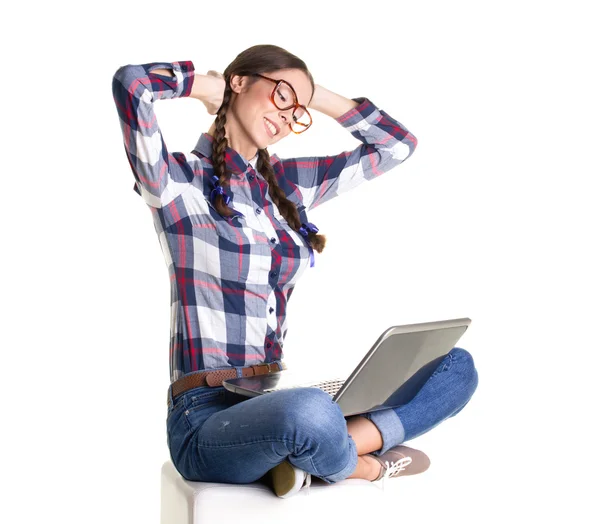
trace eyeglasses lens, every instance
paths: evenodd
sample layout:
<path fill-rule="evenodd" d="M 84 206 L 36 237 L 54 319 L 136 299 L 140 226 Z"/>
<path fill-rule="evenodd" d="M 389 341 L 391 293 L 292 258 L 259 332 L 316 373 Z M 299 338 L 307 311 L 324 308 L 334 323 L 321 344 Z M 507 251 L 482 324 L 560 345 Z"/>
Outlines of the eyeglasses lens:
<path fill-rule="evenodd" d="M 276 89 L 274 98 L 276 106 L 280 109 L 288 109 L 294 105 L 296 99 L 292 90 L 289 85 L 285 83 L 281 83 Z M 311 124 L 311 119 L 308 113 L 302 107 L 297 107 L 294 111 L 292 116 L 294 121 L 292 125 L 292 129 L 297 132 L 303 131 Z"/>

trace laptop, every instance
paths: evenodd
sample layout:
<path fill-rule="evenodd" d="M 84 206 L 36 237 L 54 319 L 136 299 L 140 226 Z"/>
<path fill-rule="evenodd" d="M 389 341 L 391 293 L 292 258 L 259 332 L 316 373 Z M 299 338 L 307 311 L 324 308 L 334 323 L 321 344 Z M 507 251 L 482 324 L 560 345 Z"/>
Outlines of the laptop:
<path fill-rule="evenodd" d="M 391 408 L 408 403 L 422 387 L 444 358 L 452 349 L 471 323 L 469 318 L 456 319 L 389 327 L 382 333 L 348 378 L 322 378 L 318 380 L 287 370 L 256 376 L 228 379 L 223 382 L 223 386 L 230 392 L 247 397 L 253 397 L 284 389 L 303 387 L 318 387 L 328 393 L 334 402 L 338 403 L 344 415 L 348 416 Z"/>

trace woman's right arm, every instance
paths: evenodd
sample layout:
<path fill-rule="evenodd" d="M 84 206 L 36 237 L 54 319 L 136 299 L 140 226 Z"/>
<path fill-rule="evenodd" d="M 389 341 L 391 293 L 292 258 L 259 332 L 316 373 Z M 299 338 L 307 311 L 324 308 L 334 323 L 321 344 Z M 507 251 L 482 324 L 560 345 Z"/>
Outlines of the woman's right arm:
<path fill-rule="evenodd" d="M 119 68 L 113 76 L 112 89 L 123 135 L 125 150 L 136 181 L 135 189 L 144 199 L 146 203 L 153 207 L 161 207 L 171 201 L 187 188 L 194 175 L 183 153 L 168 153 L 152 106 L 155 100 L 191 96 L 194 83 L 194 64 L 190 61 L 169 63 L 159 62 L 136 65 L 127 65 Z M 200 85 L 198 81 L 197 92 Z"/>

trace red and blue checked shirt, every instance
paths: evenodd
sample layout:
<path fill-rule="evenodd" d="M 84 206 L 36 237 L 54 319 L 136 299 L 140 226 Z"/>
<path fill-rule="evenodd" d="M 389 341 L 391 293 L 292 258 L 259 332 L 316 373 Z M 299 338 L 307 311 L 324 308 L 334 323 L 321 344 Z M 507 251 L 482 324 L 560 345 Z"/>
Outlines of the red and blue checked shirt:
<path fill-rule="evenodd" d="M 193 152 L 168 152 L 152 106 L 156 100 L 190 96 L 194 77 L 194 64 L 190 61 L 169 63 L 162 62 L 123 66 L 114 74 L 112 86 L 127 155 L 135 180 L 135 189 L 149 206 L 168 269 L 171 284 L 170 373 L 172 382 L 186 374 L 204 369 L 239 367 L 280 360 L 287 329 L 286 306 L 297 282 L 310 263 L 312 250 L 302 235 L 291 229 L 270 198 L 266 181 L 256 169 L 256 156 L 248 161 L 230 147 L 226 152 L 226 168 L 232 172 L 230 187 L 224 191 L 233 199 L 228 205 L 242 215 L 231 218 L 223 218 L 211 204 L 212 179 L 212 137 L 203 132 Z M 355 98 L 359 105 L 335 120 L 361 142 L 355 150 L 331 156 L 281 159 L 275 154 L 270 158 L 279 185 L 298 209 L 302 222 L 308 224 L 307 211 L 399 165 L 413 153 L 418 141 L 407 129 L 366 98 Z M 151 73 L 160 67 L 174 71 L 173 77 Z"/>

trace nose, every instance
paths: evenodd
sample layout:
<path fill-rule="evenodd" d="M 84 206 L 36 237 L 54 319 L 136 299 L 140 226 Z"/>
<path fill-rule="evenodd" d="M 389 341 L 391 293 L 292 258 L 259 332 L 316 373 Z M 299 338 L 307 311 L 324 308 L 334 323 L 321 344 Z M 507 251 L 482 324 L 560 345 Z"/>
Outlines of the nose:
<path fill-rule="evenodd" d="M 287 110 L 280 110 L 279 115 L 280 119 L 286 124 L 290 124 L 292 122 L 293 118 L 292 119 L 293 109 L 295 108 L 291 108 Z"/>

